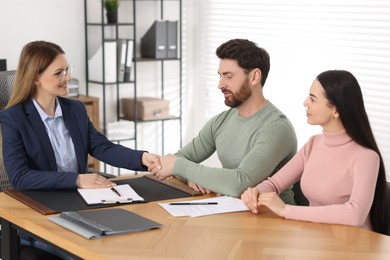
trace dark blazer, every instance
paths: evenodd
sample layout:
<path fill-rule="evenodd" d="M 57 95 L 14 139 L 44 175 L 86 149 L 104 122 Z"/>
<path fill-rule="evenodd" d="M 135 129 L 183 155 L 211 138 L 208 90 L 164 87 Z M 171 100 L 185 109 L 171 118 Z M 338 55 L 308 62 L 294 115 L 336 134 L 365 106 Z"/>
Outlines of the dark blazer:
<path fill-rule="evenodd" d="M 29 101 L 0 111 L 0 120 L 3 138 L 3 152 L 4 164 L 11 183 L 14 189 L 75 189 L 76 180 L 78 173 L 70 172 L 58 172 L 54 153 L 44 125 L 32 101 Z M 143 151 L 133 150 L 117 144 L 110 142 L 104 135 L 97 131 L 89 119 L 87 112 L 84 106 L 80 101 L 59 97 L 58 99 L 62 109 L 63 115 L 63 119 L 72 139 L 77 157 L 79 173 L 84 173 L 88 172 L 87 160 L 89 154 L 99 160 L 116 167 L 125 168 L 132 170 L 143 171 L 147 170 L 141 165 L 141 158 Z"/>

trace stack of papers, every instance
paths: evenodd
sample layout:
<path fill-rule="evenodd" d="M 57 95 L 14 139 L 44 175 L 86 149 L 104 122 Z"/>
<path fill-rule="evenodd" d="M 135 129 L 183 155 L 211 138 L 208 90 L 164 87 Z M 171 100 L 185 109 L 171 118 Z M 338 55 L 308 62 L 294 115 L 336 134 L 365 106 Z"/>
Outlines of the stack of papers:
<path fill-rule="evenodd" d="M 180 201 L 180 205 L 175 205 L 171 203 L 159 203 L 159 205 L 169 212 L 172 216 L 177 217 L 181 217 L 185 216 L 196 217 L 224 213 L 244 211 L 248 211 L 250 209 L 239 199 L 228 196 L 220 196 L 217 197 L 199 200 L 184 201 Z"/>

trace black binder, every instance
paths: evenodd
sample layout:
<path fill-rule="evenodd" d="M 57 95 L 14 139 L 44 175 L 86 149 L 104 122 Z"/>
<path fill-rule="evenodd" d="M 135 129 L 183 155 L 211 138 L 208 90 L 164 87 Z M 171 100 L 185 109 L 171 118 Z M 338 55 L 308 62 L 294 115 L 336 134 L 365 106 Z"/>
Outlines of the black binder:
<path fill-rule="evenodd" d="M 155 21 L 145 34 L 141 39 L 141 56 L 145 58 L 166 59 L 170 59 L 177 58 L 177 21 Z"/>
<path fill-rule="evenodd" d="M 100 210 L 96 210 L 64 212 L 57 216 L 52 216 L 47 219 L 88 239 L 99 238 L 99 237 L 117 235 L 121 234 L 138 232 L 157 228 L 161 227 L 161 224 L 124 209 L 104 209 Z"/>
<path fill-rule="evenodd" d="M 33 190 L 25 191 L 7 190 L 6 193 L 24 203 L 44 215 L 67 211 L 75 211 L 114 206 L 117 204 L 107 204 L 87 205 L 83 200 L 76 190 Z M 151 174 L 142 177 L 125 179 L 116 181 L 114 182 L 118 184 L 129 184 L 140 196 L 144 198 L 144 202 L 132 202 L 135 203 L 141 203 L 153 201 L 164 200 L 179 198 L 189 197 L 197 195 L 201 195 L 201 193 L 195 191 L 186 186 L 176 184 L 168 180 L 160 180 Z"/>

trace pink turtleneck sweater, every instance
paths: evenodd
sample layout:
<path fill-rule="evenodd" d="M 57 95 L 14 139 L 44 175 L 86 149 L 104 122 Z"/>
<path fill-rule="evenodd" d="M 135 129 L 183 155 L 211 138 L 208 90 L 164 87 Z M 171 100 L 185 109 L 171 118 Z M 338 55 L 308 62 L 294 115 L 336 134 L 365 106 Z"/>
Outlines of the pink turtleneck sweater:
<path fill-rule="evenodd" d="M 274 175 L 256 186 L 260 192 L 275 192 L 279 194 L 295 182 L 300 179 L 302 191 L 310 203 L 310 207 L 286 205 L 285 212 L 285 219 L 291 219 L 327 223 L 361 226 L 367 229 L 372 229 L 369 213 L 373 201 L 379 167 L 379 155 L 374 151 L 363 147 L 355 143 L 344 130 L 337 132 L 325 132 L 321 135 L 312 136 L 301 150 L 279 171 Z"/>

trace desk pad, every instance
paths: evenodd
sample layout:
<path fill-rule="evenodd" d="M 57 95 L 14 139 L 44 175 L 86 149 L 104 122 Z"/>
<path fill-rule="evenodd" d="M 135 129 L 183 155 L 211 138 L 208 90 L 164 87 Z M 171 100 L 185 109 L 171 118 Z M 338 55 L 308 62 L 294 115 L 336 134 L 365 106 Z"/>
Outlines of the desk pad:
<path fill-rule="evenodd" d="M 6 191 L 7 194 L 45 215 L 68 211 L 75 211 L 114 206 L 118 204 L 87 205 L 80 196 L 76 190 L 38 190 L 18 191 L 10 189 Z M 113 181 L 118 184 L 129 184 L 140 196 L 144 198 L 144 202 L 133 202 L 136 203 L 141 203 L 153 201 L 181 198 L 201 195 L 187 186 L 181 186 L 167 180 L 161 181 L 153 175 L 144 175 L 143 177 L 115 180 Z"/>

